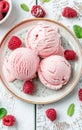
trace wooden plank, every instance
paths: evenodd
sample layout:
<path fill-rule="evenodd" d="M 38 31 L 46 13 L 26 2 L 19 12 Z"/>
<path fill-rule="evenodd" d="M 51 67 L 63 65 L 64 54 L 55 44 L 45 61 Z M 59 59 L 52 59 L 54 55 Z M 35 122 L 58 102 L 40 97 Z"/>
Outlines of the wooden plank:
<path fill-rule="evenodd" d="M 76 24 L 81 24 L 82 16 L 82 0 L 76 1 L 78 0 L 71 0 L 73 1 L 69 0 L 70 1 L 66 0 L 50 0 L 50 2 L 41 2 L 44 0 L 38 0 L 38 4 L 42 6 L 45 10 L 47 15 L 46 16 L 47 18 L 55 20 L 62 23 L 66 26 L 70 26 L 71 28 L 72 25 L 78 23 Z M 77 10 L 77 11 L 79 15 L 78 16 L 78 20 L 77 18 L 71 19 L 70 20 L 63 17 L 62 15 L 62 11 L 64 7 L 65 7 L 68 6 L 72 7 Z"/>
<path fill-rule="evenodd" d="M 37 105 L 36 108 L 36 130 L 73 130 L 73 129 L 77 130 L 81 130 L 82 128 L 82 116 L 81 118 L 82 110 L 82 105 L 78 98 L 78 94 L 77 93 L 79 88 L 82 88 L 82 76 L 77 87 L 73 92 L 63 99 L 56 103 L 54 103 L 47 105 Z M 50 0 L 50 2 L 45 3 L 40 0 L 38 0 L 38 4 L 42 6 L 46 12 L 47 13 L 46 18 L 52 19 L 57 21 L 63 24 L 69 28 L 69 29 L 73 31 L 73 28 L 72 28 L 74 24 L 78 24 L 82 26 L 82 0 L 77 1 L 77 0 L 59 0 Z M 61 13 L 63 8 L 65 7 L 68 6 L 72 7 L 77 10 L 79 16 L 77 17 L 79 18 L 69 19 L 63 18 Z M 53 108 L 57 110 L 57 115 L 58 113 L 57 120 L 53 122 L 52 122 L 47 118 L 45 112 L 48 108 Z M 67 110 L 68 106 L 72 103 L 76 104 L 75 105 L 75 113 L 73 117 L 69 117 L 67 114 Z M 82 39 L 80 39 L 80 42 L 82 46 Z"/>
<path fill-rule="evenodd" d="M 0 130 L 25 130 L 29 129 L 30 130 L 34 130 L 35 121 L 34 116 L 35 118 L 35 109 L 34 105 L 25 103 L 19 100 L 12 96 L 11 95 L 5 88 L 0 81 L 0 108 L 3 107 L 7 109 L 8 110 L 8 114 L 11 114 L 15 116 L 16 118 L 16 122 L 15 126 L 11 127 L 9 127 L 3 126 L 2 121 L 1 119 L 0 122 Z M 27 6 L 31 9 L 31 8 L 35 3 L 36 5 L 36 0 L 12 0 L 13 4 L 13 7 L 12 12 L 7 21 L 4 23 L 0 25 L 0 42 L 2 38 L 9 29 L 16 24 L 21 21 L 24 20 L 31 18 L 32 16 L 30 12 L 26 12 L 21 9 L 20 4 L 24 3 L 28 5 Z"/>
<path fill-rule="evenodd" d="M 66 97 L 58 102 L 56 103 L 54 103 L 46 105 L 37 105 L 36 110 L 36 127 L 37 129 L 35 130 L 70 130 L 74 129 L 77 130 L 81 130 L 82 128 L 82 103 L 79 101 L 77 91 L 78 93 L 78 88 L 82 88 L 82 76 L 81 78 L 78 85 L 74 91 Z M 57 113 L 57 119 L 55 121 L 51 122 L 46 116 L 46 115 L 45 111 L 50 108 L 52 108 L 56 109 Z M 69 117 L 67 114 L 67 110 L 70 104 L 71 104 L 74 103 L 75 105 L 75 112 L 73 116 L 74 117 Z"/>
<path fill-rule="evenodd" d="M 16 118 L 16 124 L 11 128 L 7 128 L 4 126 L 3 125 L 1 119 L 0 122 L 0 130 L 26 130 L 28 127 L 30 130 L 34 130 L 35 124 L 35 118 L 34 120 L 35 114 L 34 105 L 25 103 L 25 102 L 19 100 L 14 97 L 6 90 L 1 82 L 0 83 L 0 108 L 4 107 L 5 108 L 7 109 L 8 113 L 9 114 L 14 115 Z"/>

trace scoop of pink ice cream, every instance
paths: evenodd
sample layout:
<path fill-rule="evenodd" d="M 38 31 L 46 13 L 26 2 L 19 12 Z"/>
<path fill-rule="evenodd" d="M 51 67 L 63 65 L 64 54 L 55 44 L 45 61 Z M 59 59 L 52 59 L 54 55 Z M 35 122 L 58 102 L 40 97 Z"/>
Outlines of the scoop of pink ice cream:
<path fill-rule="evenodd" d="M 15 79 L 22 80 L 29 80 L 35 77 L 37 69 L 38 69 L 39 62 L 39 58 L 34 51 L 27 48 L 21 47 L 22 48 L 15 49 L 10 55 L 10 56 L 5 59 L 3 67 L 4 74 L 7 80 L 10 81 L 14 81 Z"/>
<path fill-rule="evenodd" d="M 62 86 L 62 85 L 66 84 L 69 80 L 71 73 L 71 66 L 65 58 L 61 56 L 55 55 L 51 55 L 53 56 L 50 56 L 42 60 L 39 67 L 38 73 L 40 81 L 47 87 L 51 89 L 52 89 L 56 90 L 61 88 Z"/>
<path fill-rule="evenodd" d="M 56 54 L 55 52 L 54 55 L 59 55 L 64 57 L 64 53 L 65 49 L 61 46 L 60 46 Z"/>
<path fill-rule="evenodd" d="M 42 23 L 38 23 L 38 24 L 30 29 L 29 30 L 26 37 L 26 46 L 37 51 L 38 55 L 42 57 L 43 58 L 44 58 L 53 54 L 57 54 L 61 45 L 61 41 L 60 34 L 58 32 L 58 28 L 55 26 L 48 25 L 45 23 L 46 24 Z"/>

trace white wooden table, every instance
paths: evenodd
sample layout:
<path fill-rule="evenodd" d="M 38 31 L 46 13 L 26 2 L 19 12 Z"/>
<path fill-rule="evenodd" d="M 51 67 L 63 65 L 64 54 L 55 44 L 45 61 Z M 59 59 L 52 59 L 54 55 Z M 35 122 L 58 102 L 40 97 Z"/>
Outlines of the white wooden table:
<path fill-rule="evenodd" d="M 13 114 L 16 118 L 17 122 L 16 122 L 15 126 L 11 127 L 6 127 L 2 125 L 2 121 L 0 119 L 0 130 L 74 130 L 82 130 L 82 102 L 79 101 L 78 96 L 78 89 L 81 88 L 82 88 L 82 76 L 76 88 L 73 92 L 63 99 L 56 103 L 51 104 L 47 105 L 36 105 L 28 104 L 24 102 L 17 99 L 10 94 L 5 88 L 1 82 L 0 83 L 0 108 L 3 107 L 4 107 L 8 110 L 8 114 Z M 33 17 L 30 12 L 25 12 L 20 8 L 20 4 L 22 3 L 26 3 L 31 10 L 31 8 L 33 5 L 38 4 L 42 6 L 45 10 L 47 14 L 47 16 L 46 17 L 57 21 L 62 23 L 66 26 L 70 28 L 71 31 L 72 30 L 72 26 L 75 24 L 81 25 L 82 27 L 82 0 L 59 0 L 51 0 L 50 2 L 46 3 L 44 3 L 40 0 L 12 0 L 13 2 L 13 9 L 11 15 L 7 21 L 4 24 L 0 25 L 0 40 L 1 40 L 6 32 L 13 26 L 17 23 L 23 20 L 28 19 Z M 71 20 L 62 17 L 61 15 L 61 11 L 63 7 L 68 6 L 68 5 L 75 8 L 78 12 L 79 13 L 79 17 L 78 18 L 70 19 Z M 56 121 L 52 122 L 47 119 L 45 115 L 45 110 L 49 108 L 56 108 L 58 113 L 58 117 Z M 75 105 L 75 113 L 73 117 L 68 117 L 66 113 L 68 106 L 72 103 L 76 104 Z M 82 46 L 82 39 L 80 39 L 80 42 Z"/>

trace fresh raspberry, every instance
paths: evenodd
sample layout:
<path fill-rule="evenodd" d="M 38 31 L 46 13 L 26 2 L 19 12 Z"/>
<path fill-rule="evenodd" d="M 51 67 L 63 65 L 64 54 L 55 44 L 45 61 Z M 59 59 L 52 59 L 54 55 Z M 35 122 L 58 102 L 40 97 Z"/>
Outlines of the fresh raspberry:
<path fill-rule="evenodd" d="M 26 81 L 23 86 L 23 91 L 24 93 L 32 95 L 34 92 L 34 86 L 32 82 L 30 81 Z"/>
<path fill-rule="evenodd" d="M 78 92 L 79 100 L 82 101 L 82 87 Z"/>
<path fill-rule="evenodd" d="M 68 60 L 75 60 L 76 58 L 76 53 L 72 50 L 65 50 L 64 53 L 65 58 Z"/>
<path fill-rule="evenodd" d="M 31 10 L 31 14 L 36 17 L 38 18 L 43 17 L 47 14 L 45 12 L 42 8 L 42 7 L 38 5 L 34 5 Z"/>
<path fill-rule="evenodd" d="M 62 12 L 62 16 L 69 18 L 77 17 L 77 13 L 76 10 L 72 9 L 74 8 L 69 7 L 65 7 Z"/>
<path fill-rule="evenodd" d="M 22 43 L 22 41 L 16 36 L 12 36 L 8 43 L 8 48 L 12 50 L 13 50 L 20 47 Z"/>
<path fill-rule="evenodd" d="M 0 1 L 0 12 L 3 13 L 7 13 L 9 9 L 9 3 L 6 1 Z"/>
<path fill-rule="evenodd" d="M 6 126 L 13 126 L 15 122 L 16 121 L 14 116 L 10 115 L 8 115 L 4 117 L 3 120 L 3 124 Z"/>
<path fill-rule="evenodd" d="M 3 13 L 2 11 L 3 7 L 3 4 L 1 0 L 0 3 L 0 12 Z"/>
<path fill-rule="evenodd" d="M 3 16 L 1 12 L 0 13 L 0 20 L 4 19 L 3 18 Z"/>
<path fill-rule="evenodd" d="M 3 19 L 6 15 L 6 13 L 1 14 L 3 15 Z"/>
<path fill-rule="evenodd" d="M 47 110 L 46 111 L 46 116 L 52 121 L 53 121 L 57 118 L 57 114 L 55 109 L 51 108 Z"/>

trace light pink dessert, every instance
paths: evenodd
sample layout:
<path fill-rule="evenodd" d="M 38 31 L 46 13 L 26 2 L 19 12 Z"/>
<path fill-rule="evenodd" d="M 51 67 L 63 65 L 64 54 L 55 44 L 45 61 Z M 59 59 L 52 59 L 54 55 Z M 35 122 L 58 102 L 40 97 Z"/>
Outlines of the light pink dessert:
<path fill-rule="evenodd" d="M 12 82 L 13 81 L 16 79 L 21 80 L 29 80 L 35 77 L 37 69 L 38 69 L 39 63 L 39 58 L 34 51 L 27 48 L 22 47 L 17 49 L 16 49 L 11 53 L 9 57 L 6 58 L 4 62 L 3 69 L 5 76 L 7 80 Z"/>
<path fill-rule="evenodd" d="M 54 55 L 59 55 L 64 57 L 64 53 L 65 49 L 61 46 L 60 46 L 57 53 L 54 53 Z"/>
<path fill-rule="evenodd" d="M 53 56 L 50 56 L 42 60 L 39 67 L 38 73 L 40 81 L 47 87 L 51 89 L 57 90 L 61 88 L 62 88 L 62 86 L 68 82 L 71 74 L 71 66 L 65 58 L 61 56 L 55 55 L 51 55 Z"/>
<path fill-rule="evenodd" d="M 45 23 L 46 24 L 42 23 L 39 23 L 30 29 L 29 30 L 26 37 L 26 46 L 32 49 L 37 51 L 38 55 L 43 58 L 47 57 L 53 54 L 58 54 L 59 51 L 63 51 L 58 49 L 62 48 L 61 47 L 61 40 L 59 32 L 58 34 L 58 29 L 57 27 L 53 25 L 53 26 L 48 25 Z M 60 56 L 60 53 L 59 54 Z"/>

